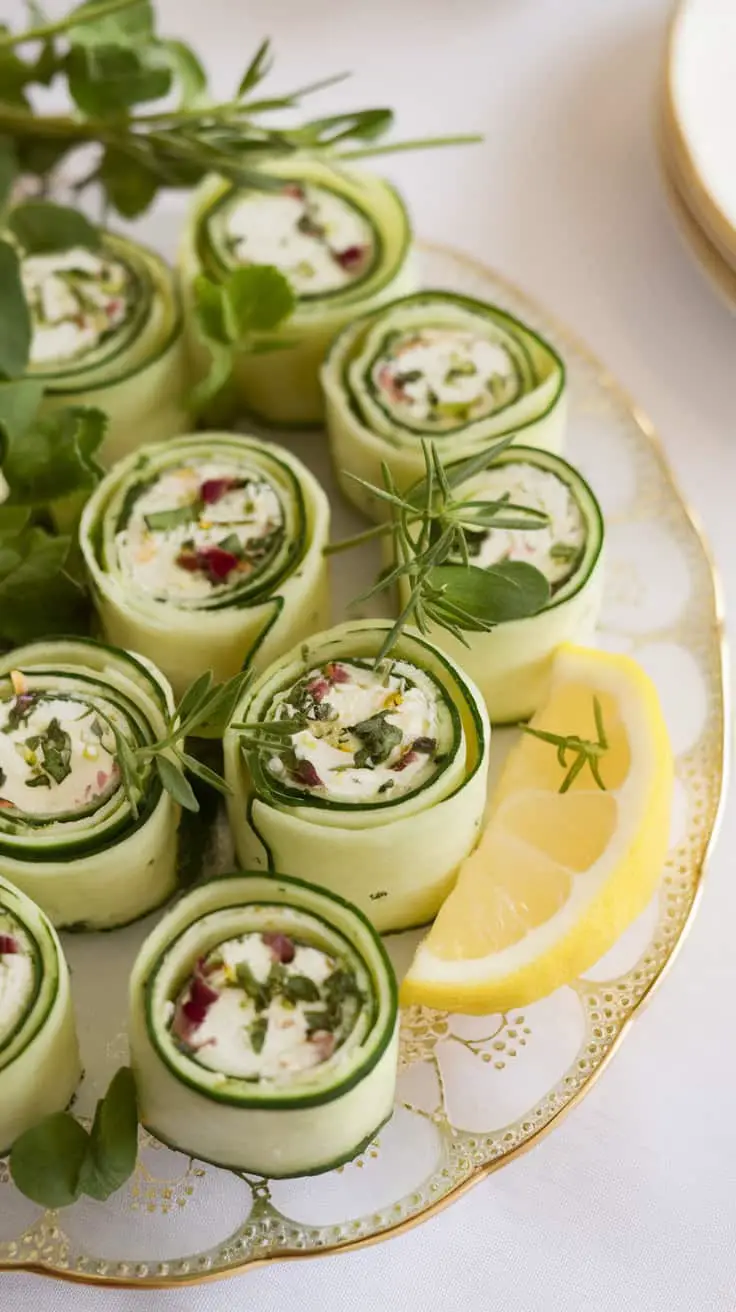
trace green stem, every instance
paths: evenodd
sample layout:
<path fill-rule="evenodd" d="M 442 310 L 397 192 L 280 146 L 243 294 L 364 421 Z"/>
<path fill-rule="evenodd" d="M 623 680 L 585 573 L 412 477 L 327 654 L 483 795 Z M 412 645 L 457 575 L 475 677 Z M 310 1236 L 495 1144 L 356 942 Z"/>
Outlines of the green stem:
<path fill-rule="evenodd" d="M 63 18 L 16 33 L 6 33 L 0 36 L 0 49 L 12 48 L 19 45 L 34 42 L 66 31 L 70 28 L 97 21 L 138 4 L 140 0 L 104 0 L 99 4 L 73 14 L 68 14 Z"/>
<path fill-rule="evenodd" d="M 477 144 L 484 140 L 481 134 L 462 134 L 455 136 L 440 138 L 413 139 L 408 141 L 382 144 L 377 143 L 368 147 L 360 148 L 345 152 L 340 152 L 336 157 L 340 162 L 357 160 L 365 157 L 438 147 Z"/>
<path fill-rule="evenodd" d="M 364 543 L 385 535 L 393 529 L 390 523 L 384 523 L 372 527 L 358 534 L 335 543 L 330 543 L 322 549 L 325 556 L 333 555 L 345 550 L 351 549 Z"/>

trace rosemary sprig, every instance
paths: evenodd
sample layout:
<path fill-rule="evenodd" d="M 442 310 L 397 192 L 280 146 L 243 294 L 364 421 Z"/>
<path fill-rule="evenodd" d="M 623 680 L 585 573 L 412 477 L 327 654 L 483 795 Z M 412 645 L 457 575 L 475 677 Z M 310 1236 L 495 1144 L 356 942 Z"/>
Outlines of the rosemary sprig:
<path fill-rule="evenodd" d="M 490 631 L 498 622 L 537 613 L 549 599 L 549 584 L 543 573 L 525 562 L 506 561 L 485 569 L 472 565 L 468 534 L 486 533 L 492 529 L 538 530 L 548 525 L 549 517 L 542 511 L 512 502 L 508 493 L 493 500 L 466 500 L 455 491 L 477 474 L 490 467 L 513 440 L 512 436 L 445 470 L 433 441 L 422 441 L 426 477 L 405 496 L 399 492 L 388 464 L 382 464 L 383 487 L 377 487 L 354 475 L 349 476 L 390 507 L 391 520 L 326 548 L 328 555 L 383 537 L 391 537 L 395 565 L 382 573 L 374 585 L 354 600 L 360 604 L 406 580 L 409 595 L 376 657 L 378 663 L 391 651 L 404 627 L 411 622 L 426 634 L 432 624 L 446 630 L 467 647 L 466 631 Z"/>
<path fill-rule="evenodd" d="M 277 128 L 263 116 L 296 109 L 305 97 L 342 79 L 343 74 L 308 84 L 281 95 L 263 95 L 263 84 L 272 66 L 270 41 L 264 40 L 249 62 L 231 99 L 213 104 L 208 95 L 206 74 L 195 52 L 184 43 L 157 35 L 153 5 L 147 0 L 92 0 L 49 22 L 42 17 L 23 30 L 12 32 L 0 27 L 0 140 L 3 144 L 0 179 L 6 180 L 9 159 L 25 174 L 37 176 L 45 190 L 56 167 L 70 154 L 92 143 L 100 147 L 99 158 L 75 186 L 80 191 L 95 182 L 107 203 L 128 219 L 146 210 L 161 187 L 191 187 L 213 171 L 239 184 L 263 188 L 282 184 L 268 173 L 268 162 L 301 152 L 340 162 L 380 153 L 478 141 L 476 134 L 393 142 L 383 141 L 394 120 L 391 110 L 382 107 L 314 118 Z M 35 86 L 64 82 L 74 109 L 72 113 L 35 113 L 27 93 Z"/>
<path fill-rule="evenodd" d="M 520 726 L 523 732 L 557 748 L 557 758 L 561 767 L 567 771 L 559 788 L 559 793 L 566 793 L 587 764 L 597 787 L 605 792 L 606 788 L 600 773 L 600 759 L 610 746 L 604 724 L 601 704 L 598 697 L 593 695 L 593 710 L 597 736 L 596 740 L 582 738 L 577 735 L 562 735 L 524 725 Z M 567 752 L 575 753 L 575 757 L 568 769 L 567 760 Z"/>
<path fill-rule="evenodd" d="M 222 732 L 250 677 L 249 672 L 242 672 L 222 684 L 214 684 L 212 673 L 208 671 L 195 680 L 182 696 L 174 712 L 168 718 L 167 731 L 158 741 L 135 749 L 117 727 L 113 726 L 116 743 L 116 757 L 122 783 L 135 817 L 151 770 L 155 769 L 162 785 L 179 805 L 190 811 L 199 812 L 199 802 L 186 775 L 191 773 L 221 793 L 229 793 L 230 789 L 223 778 L 195 757 L 186 752 L 183 745 L 187 736 L 199 731 Z"/>
<path fill-rule="evenodd" d="M 307 727 L 308 722 L 306 717 L 295 716 L 287 719 L 258 722 L 233 722 L 231 727 L 240 734 L 242 745 L 251 750 L 276 753 L 281 752 L 295 734 Z"/>

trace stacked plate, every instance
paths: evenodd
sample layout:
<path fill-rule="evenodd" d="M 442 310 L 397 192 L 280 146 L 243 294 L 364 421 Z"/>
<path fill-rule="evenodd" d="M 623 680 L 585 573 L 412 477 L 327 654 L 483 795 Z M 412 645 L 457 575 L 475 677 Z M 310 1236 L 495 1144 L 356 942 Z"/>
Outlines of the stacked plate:
<path fill-rule="evenodd" d="M 736 310 L 736 84 L 736 3 L 732 0 L 681 0 L 671 26 L 666 61 L 661 121 L 660 145 L 665 177 L 673 210 L 686 242 L 719 294 Z"/>

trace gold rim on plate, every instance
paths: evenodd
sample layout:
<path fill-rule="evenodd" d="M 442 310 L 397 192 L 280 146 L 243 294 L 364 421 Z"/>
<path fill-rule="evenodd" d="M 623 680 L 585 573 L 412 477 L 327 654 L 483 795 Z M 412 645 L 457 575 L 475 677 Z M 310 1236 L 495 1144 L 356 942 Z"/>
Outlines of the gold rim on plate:
<path fill-rule="evenodd" d="M 736 271 L 736 229 L 710 193 L 707 184 L 700 174 L 688 142 L 688 136 L 678 112 L 674 88 L 674 60 L 679 27 L 686 5 L 686 0 L 680 0 L 671 21 L 667 40 L 663 103 L 663 119 L 665 136 L 669 146 L 670 168 L 678 180 L 678 190 L 695 220 L 704 232 L 706 238 L 732 270 Z"/>
<path fill-rule="evenodd" d="M 171 1288 L 198 1285 L 249 1271 L 273 1263 L 355 1251 L 403 1233 L 438 1213 L 491 1174 L 535 1146 L 593 1087 L 624 1039 L 636 1015 L 640 1014 L 673 964 L 691 926 L 701 896 L 705 869 L 720 827 L 727 790 L 729 740 L 726 728 L 730 722 L 727 647 L 724 628 L 723 595 L 717 569 L 698 517 L 681 492 L 661 442 L 650 422 L 584 343 L 558 322 L 554 323 L 557 331 L 596 372 L 600 386 L 627 409 L 651 448 L 665 480 L 680 505 L 701 548 L 711 576 L 714 602 L 714 623 L 722 712 L 722 722 L 718 745 L 721 786 L 695 872 L 695 892 L 680 934 L 661 970 L 643 990 L 596 1069 L 560 1109 L 533 1134 L 499 1159 L 483 1163 L 441 1198 L 417 1214 L 405 1218 L 376 1233 L 309 1251 L 284 1249 L 260 1258 L 250 1258 L 229 1268 L 189 1275 L 147 1277 L 144 1281 L 109 1275 L 59 1269 L 41 1262 L 0 1263 L 0 1272 L 24 1272 L 56 1278 L 72 1284 L 130 1289 Z M 443 244 L 421 243 L 422 251 L 446 256 L 484 278 L 492 278 L 510 298 L 522 297 L 521 291 L 507 279 L 499 278 L 488 266 Z"/>
<path fill-rule="evenodd" d="M 661 175 L 667 202 L 678 232 L 689 252 L 719 298 L 731 312 L 736 312 L 736 268 L 732 268 L 723 257 L 719 248 L 712 242 L 688 204 L 687 198 L 681 189 L 681 183 L 672 154 L 667 133 L 667 123 L 663 120 L 659 125 L 658 149 Z"/>

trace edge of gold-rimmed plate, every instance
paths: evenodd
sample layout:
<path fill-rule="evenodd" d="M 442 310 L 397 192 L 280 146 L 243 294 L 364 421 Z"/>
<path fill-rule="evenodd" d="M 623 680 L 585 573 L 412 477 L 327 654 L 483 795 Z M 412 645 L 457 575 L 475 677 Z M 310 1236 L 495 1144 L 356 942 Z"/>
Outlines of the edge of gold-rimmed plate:
<path fill-rule="evenodd" d="M 688 252 L 718 297 L 729 310 L 736 313 L 736 270 L 724 258 L 720 250 L 711 240 L 688 203 L 671 149 L 666 121 L 663 115 L 659 128 L 658 148 L 661 178 L 669 210 L 678 233 Z"/>
<path fill-rule="evenodd" d="M 679 0 L 671 19 L 667 37 L 662 102 L 662 117 L 670 165 L 670 174 L 677 180 L 677 188 L 692 217 L 703 231 L 705 238 L 732 270 L 736 268 L 736 228 L 714 197 L 701 173 L 690 145 L 686 128 L 679 112 L 675 87 L 677 50 L 681 27 L 687 8 L 687 0 Z"/>
<path fill-rule="evenodd" d="M 415 1213 L 390 1221 L 375 1231 L 305 1250 L 286 1246 L 260 1256 L 256 1252 L 211 1269 L 197 1269 L 193 1261 L 190 1270 L 164 1273 L 143 1262 L 145 1272 L 136 1270 L 136 1261 L 130 1262 L 124 1275 L 119 1262 L 102 1263 L 91 1258 L 84 1268 L 71 1269 L 45 1257 L 42 1251 L 21 1250 L 18 1260 L 0 1261 L 0 1271 L 26 1271 L 82 1284 L 123 1288 L 171 1288 L 198 1284 L 236 1274 L 273 1262 L 352 1251 L 402 1233 L 435 1214 L 499 1168 L 536 1145 L 586 1094 L 606 1067 L 634 1021 L 669 970 L 691 924 L 700 895 L 705 867 L 717 834 L 726 792 L 728 741 L 728 709 L 727 654 L 724 632 L 722 595 L 715 565 L 698 519 L 679 490 L 663 447 L 650 423 L 589 350 L 571 332 L 553 321 L 518 289 L 478 261 L 445 247 L 423 245 L 422 250 L 430 257 L 443 258 L 470 277 L 476 273 L 481 281 L 492 282 L 502 296 L 526 309 L 532 319 L 539 317 L 551 325 L 562 346 L 575 354 L 594 379 L 596 388 L 611 398 L 648 451 L 647 462 L 655 464 L 662 489 L 677 507 L 699 561 L 699 569 L 711 580 L 707 627 L 708 659 L 712 670 L 711 689 L 716 705 L 711 728 L 712 753 L 709 759 L 713 776 L 706 800 L 702 800 L 699 834 L 689 872 L 689 891 L 676 928 L 652 973 L 642 979 L 609 1042 L 601 1046 L 600 1057 L 553 1105 L 550 1115 L 527 1135 L 495 1156 L 489 1155 L 439 1197 L 428 1201 Z M 591 985 L 596 992 L 607 985 Z M 117 1267 L 117 1271 L 104 1270 L 104 1266 Z"/>

